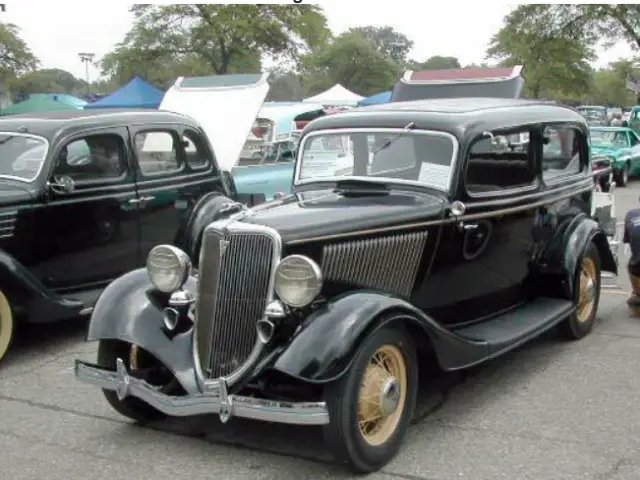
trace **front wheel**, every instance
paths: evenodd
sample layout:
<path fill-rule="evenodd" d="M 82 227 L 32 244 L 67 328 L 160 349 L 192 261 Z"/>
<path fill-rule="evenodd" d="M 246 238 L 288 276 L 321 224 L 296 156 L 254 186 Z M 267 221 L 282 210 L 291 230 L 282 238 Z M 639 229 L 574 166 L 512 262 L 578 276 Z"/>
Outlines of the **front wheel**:
<path fill-rule="evenodd" d="M 629 178 L 629 169 L 628 165 L 625 165 L 621 171 L 617 174 L 616 179 L 616 186 L 623 187 L 627 185 Z"/>
<path fill-rule="evenodd" d="M 418 369 L 416 349 L 410 336 L 401 328 L 383 327 L 365 340 L 357 353 L 350 369 L 341 379 L 328 385 L 325 389 L 325 397 L 331 422 L 323 428 L 326 446 L 337 460 L 348 465 L 351 470 L 357 473 L 367 473 L 378 470 L 389 462 L 397 453 L 405 436 L 415 410 L 418 388 Z"/>
<path fill-rule="evenodd" d="M 11 306 L 5 294 L 0 289 L 0 362 L 6 357 L 13 342 L 15 334 L 15 320 Z"/>
<path fill-rule="evenodd" d="M 561 330 L 564 336 L 569 339 L 580 339 L 587 335 L 594 327 L 600 295 L 601 283 L 601 275 L 599 254 L 595 243 L 590 243 L 585 252 L 578 272 L 574 284 L 574 295 L 576 306 L 576 311 L 561 324 Z"/>
<path fill-rule="evenodd" d="M 115 370 L 116 368 L 116 359 L 121 358 L 130 372 L 133 365 L 133 369 L 138 368 L 144 351 L 125 342 L 114 340 L 100 340 L 98 348 L 98 356 L 97 363 L 104 367 Z M 108 403 L 120 414 L 141 423 L 144 423 L 163 418 L 165 415 L 141 400 L 134 397 L 128 397 L 120 400 L 115 391 L 103 389 L 103 393 Z"/>

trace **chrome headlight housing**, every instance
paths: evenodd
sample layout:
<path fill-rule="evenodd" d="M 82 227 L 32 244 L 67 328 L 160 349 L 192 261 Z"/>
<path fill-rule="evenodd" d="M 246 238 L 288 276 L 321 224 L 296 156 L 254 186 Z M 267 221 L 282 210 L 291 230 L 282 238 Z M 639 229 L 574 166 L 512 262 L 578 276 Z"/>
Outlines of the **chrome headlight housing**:
<path fill-rule="evenodd" d="M 192 269 L 192 264 L 187 254 L 178 248 L 170 245 L 160 245 L 153 248 L 148 254 L 146 266 L 149 277 L 153 285 L 159 290 L 165 293 L 171 293 L 181 288 L 187 280 L 191 273 Z"/>
<path fill-rule="evenodd" d="M 276 269 L 274 287 L 279 298 L 285 303 L 293 307 L 303 307 L 311 303 L 321 291 L 323 280 L 321 269 L 313 260 L 305 256 L 299 255 L 290 255 L 280 261 Z"/>

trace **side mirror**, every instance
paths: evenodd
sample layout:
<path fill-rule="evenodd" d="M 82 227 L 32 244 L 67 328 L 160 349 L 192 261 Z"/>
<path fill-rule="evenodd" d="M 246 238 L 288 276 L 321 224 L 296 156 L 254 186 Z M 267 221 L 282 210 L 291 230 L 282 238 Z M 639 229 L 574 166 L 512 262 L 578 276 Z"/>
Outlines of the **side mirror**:
<path fill-rule="evenodd" d="M 67 194 L 72 193 L 75 189 L 75 182 L 71 177 L 64 175 L 60 176 L 54 176 L 52 181 L 47 182 L 47 187 L 56 193 L 61 194 Z"/>

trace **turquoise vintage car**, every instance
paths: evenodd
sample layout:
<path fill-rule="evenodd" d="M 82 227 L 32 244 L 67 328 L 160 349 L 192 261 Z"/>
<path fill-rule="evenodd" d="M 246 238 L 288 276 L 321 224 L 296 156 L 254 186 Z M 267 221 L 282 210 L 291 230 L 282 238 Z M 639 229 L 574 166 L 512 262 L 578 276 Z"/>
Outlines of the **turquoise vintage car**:
<path fill-rule="evenodd" d="M 640 174 L 640 138 L 631 128 L 625 127 L 590 127 L 590 144 L 592 156 L 603 157 L 607 157 L 611 159 L 613 163 L 613 172 L 616 185 L 623 188 L 627 183 L 630 176 L 634 176 Z"/>
<path fill-rule="evenodd" d="M 237 164 L 231 171 L 233 176 L 237 193 L 241 195 L 252 194 L 263 194 L 266 201 L 272 200 L 280 194 L 289 194 L 292 188 L 297 142 L 301 131 L 305 124 L 314 119 L 327 114 L 322 104 L 295 102 L 274 102 L 264 104 L 246 141 Z"/>

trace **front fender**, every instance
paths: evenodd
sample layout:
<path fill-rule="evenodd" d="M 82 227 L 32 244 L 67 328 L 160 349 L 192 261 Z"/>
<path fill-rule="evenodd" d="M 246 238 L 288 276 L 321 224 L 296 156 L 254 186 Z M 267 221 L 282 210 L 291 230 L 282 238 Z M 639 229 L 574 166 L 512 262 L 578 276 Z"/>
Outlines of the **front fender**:
<path fill-rule="evenodd" d="M 566 233 L 566 238 L 564 252 L 564 264 L 568 276 L 567 280 L 567 284 L 570 290 L 571 298 L 573 298 L 573 289 L 576 272 L 589 243 L 592 242 L 596 245 L 600 258 L 601 266 L 601 270 L 609 272 L 617 275 L 618 271 L 615 259 L 610 249 L 607 237 L 596 221 L 585 216 L 577 218 L 574 224 L 569 227 Z"/>
<path fill-rule="evenodd" d="M 235 201 L 217 192 L 210 192 L 202 197 L 195 205 L 190 213 L 181 226 L 175 238 L 174 245 L 181 249 L 188 254 L 193 264 L 198 265 L 202 234 L 206 226 L 214 221 L 219 220 L 236 212 L 241 206 L 235 209 L 229 206 L 238 204 Z"/>
<path fill-rule="evenodd" d="M 293 338 L 272 366 L 273 369 L 294 378 L 313 383 L 324 383 L 340 377 L 348 368 L 361 341 L 373 330 L 382 326 L 388 321 L 400 319 L 410 322 L 418 327 L 428 338 L 433 346 L 440 365 L 445 369 L 450 370 L 473 364 L 480 358 L 486 358 L 488 351 L 486 343 L 468 341 L 442 328 L 431 318 L 402 299 L 377 292 L 361 291 L 346 294 L 330 301 L 326 305 L 312 313 L 305 321 L 301 329 Z"/>
<path fill-rule="evenodd" d="M 165 333 L 162 313 L 166 300 L 153 287 L 148 277 L 146 269 L 138 269 L 124 275 L 111 283 L 104 291 L 96 303 L 89 325 L 87 340 L 115 339 L 137 345 L 152 354 L 169 369 L 187 392 L 191 394 L 199 391 L 193 355 L 193 328 L 172 338 Z M 191 276 L 183 288 L 196 295 L 196 280 Z"/>

